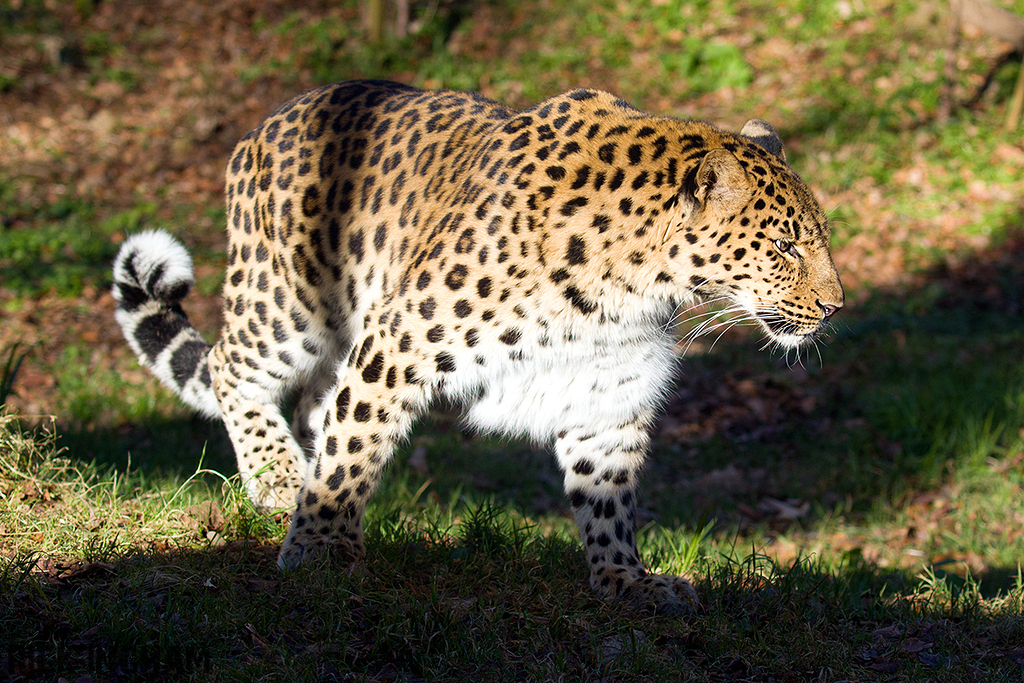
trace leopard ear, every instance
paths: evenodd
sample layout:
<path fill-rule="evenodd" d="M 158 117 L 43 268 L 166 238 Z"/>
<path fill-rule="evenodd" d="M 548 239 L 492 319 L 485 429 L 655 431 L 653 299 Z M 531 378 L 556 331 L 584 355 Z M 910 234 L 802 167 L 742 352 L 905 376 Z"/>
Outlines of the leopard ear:
<path fill-rule="evenodd" d="M 730 213 L 736 211 L 748 202 L 753 193 L 749 177 L 734 154 L 722 148 L 710 151 L 701 162 L 695 176 L 694 198 L 703 207 L 714 207 L 717 211 Z"/>
<path fill-rule="evenodd" d="M 752 119 L 747 121 L 739 133 L 748 138 L 784 162 L 786 162 L 786 157 L 782 141 L 778 133 L 774 127 L 766 121 L 759 119 Z"/>

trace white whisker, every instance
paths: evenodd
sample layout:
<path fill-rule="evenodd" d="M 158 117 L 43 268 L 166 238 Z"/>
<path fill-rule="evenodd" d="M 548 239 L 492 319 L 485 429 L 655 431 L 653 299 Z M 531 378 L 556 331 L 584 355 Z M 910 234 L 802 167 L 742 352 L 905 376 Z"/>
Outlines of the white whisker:
<path fill-rule="evenodd" d="M 719 314 L 734 314 L 739 316 L 721 321 L 718 316 L 710 317 L 685 334 L 680 341 L 685 342 L 682 352 L 684 355 L 688 352 L 690 347 L 697 338 L 704 334 L 709 334 L 724 327 L 722 334 L 727 330 L 738 323 L 745 322 L 754 317 L 738 306 L 733 306 L 723 311 L 719 311 Z M 714 342 L 719 342 L 717 337 Z M 716 345 L 713 342 L 712 349 Z"/>
<path fill-rule="evenodd" d="M 673 313 L 673 318 L 680 318 L 687 313 L 696 309 L 709 306 L 724 301 L 728 301 L 728 297 L 723 296 L 707 301 L 701 302 L 691 305 L 684 310 L 680 311 L 678 310 Z M 680 320 L 680 322 L 686 322 L 690 320 L 711 315 L 717 315 L 722 312 L 717 309 L 713 309 L 702 312 L 684 320 Z"/>

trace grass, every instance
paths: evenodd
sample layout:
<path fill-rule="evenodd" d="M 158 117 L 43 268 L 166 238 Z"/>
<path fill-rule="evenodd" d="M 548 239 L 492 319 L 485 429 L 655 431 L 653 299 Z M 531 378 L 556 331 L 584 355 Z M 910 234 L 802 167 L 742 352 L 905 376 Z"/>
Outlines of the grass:
<path fill-rule="evenodd" d="M 556 466 L 546 450 L 425 423 L 410 439 L 367 514 L 368 557 L 354 569 L 323 563 L 283 575 L 274 562 L 287 520 L 255 514 L 239 491 L 224 429 L 191 417 L 115 343 L 44 318 L 50 301 L 87 318 L 101 315 L 109 265 L 122 235 L 172 218 L 197 246 L 198 294 L 213 297 L 222 279 L 219 237 L 202 226 L 225 220 L 217 198 L 190 214 L 158 192 L 109 207 L 73 193 L 31 195 L 13 163 L 0 176 L 0 258 L 5 316 L 39 310 L 41 337 L 22 344 L 3 331 L 1 397 L 19 401 L 37 391 L 57 423 L 9 411 L 0 421 L 0 671 L 20 679 L 315 680 L 756 680 L 1014 681 L 1024 672 L 1024 508 L 1024 344 L 1019 134 L 1000 130 L 1014 68 L 1000 70 L 981 108 L 957 110 L 947 125 L 933 118 L 942 89 L 942 23 L 928 6 L 907 2 L 563 2 L 536 0 L 418 14 L 410 36 L 367 46 L 354 2 L 336 3 L 320 17 L 303 8 L 252 18 L 251 56 L 237 57 L 237 76 L 258 93 L 270 83 L 386 76 L 425 86 L 476 89 L 520 107 L 579 84 L 608 88 L 649 109 L 739 124 L 754 115 L 778 122 L 793 166 L 821 192 L 835 228 L 833 245 L 852 299 L 830 341 L 800 366 L 761 352 L 747 333 L 729 334 L 710 351 L 685 358 L 679 394 L 661 425 L 644 486 L 638 538 L 650 567 L 695 576 L 704 610 L 691 620 L 666 620 L 635 615 L 592 597 Z M 135 95 L 146 90 L 152 63 L 104 31 L 82 29 L 81 83 L 115 80 Z M 44 2 L 0 6 L 0 32 L 44 35 L 61 29 Z M 966 101 L 991 61 L 992 49 L 967 40 L 954 89 Z M 17 93 L 32 79 L 4 71 L 0 91 Z M 196 60 L 211 80 L 222 57 Z M 103 9 L 99 3 L 81 2 L 84 19 Z"/>
<path fill-rule="evenodd" d="M 8 227 L 0 226 L 0 264 L 4 269 L 4 286 L 27 296 L 50 290 L 71 298 L 80 294 L 85 284 L 105 281 L 108 264 L 116 254 L 117 243 L 111 238 L 138 231 L 153 217 L 154 207 L 151 203 L 141 203 L 132 209 L 98 219 L 95 206 L 79 198 L 69 198 L 47 206 L 20 205 L 9 194 L 5 197 L 5 188 L 0 178 L 0 203 L 3 207 L 4 222 Z"/>
<path fill-rule="evenodd" d="M 57 452 L 52 440 L 23 434 L 9 416 L 2 423 L 4 449 L 15 454 L 0 472 L 0 525 L 4 530 L 0 632 L 6 647 L 8 672 L 31 680 L 81 676 L 233 681 L 268 675 L 296 680 L 452 679 L 495 680 L 772 680 L 893 674 L 896 680 L 1016 680 L 1020 670 L 1018 643 L 1024 634 L 1024 586 L 1019 576 L 1009 590 L 994 598 L 982 598 L 976 581 L 929 573 L 916 581 L 899 572 L 886 572 L 852 554 L 836 562 L 804 556 L 785 566 L 739 545 L 713 548 L 698 538 L 693 567 L 680 563 L 679 534 L 640 534 L 643 551 L 666 571 L 695 570 L 705 609 L 698 618 L 682 622 L 634 615 L 594 598 L 586 586 L 581 550 L 565 530 L 544 529 L 488 501 L 456 496 L 447 501 L 411 488 L 408 477 L 393 478 L 373 503 L 367 528 L 368 556 L 353 572 L 324 562 L 281 575 L 273 560 L 284 527 L 252 513 L 232 480 L 212 487 L 196 476 L 155 485 L 140 474 L 77 466 Z"/>
<path fill-rule="evenodd" d="M 369 47 L 360 41 L 357 3 L 343 3 L 338 14 L 327 18 L 295 12 L 272 24 L 260 16 L 254 21 L 255 32 L 274 35 L 302 48 L 287 56 L 252 65 L 242 77 L 254 80 L 271 73 L 311 71 L 320 83 L 358 76 L 385 79 L 401 73 L 432 86 L 477 91 L 483 82 L 498 84 L 498 97 L 535 101 L 584 82 L 600 82 L 595 73 L 637 73 L 629 54 L 636 49 L 635 33 L 642 29 L 645 66 L 641 83 L 630 83 L 623 95 L 640 101 L 651 90 L 684 89 L 692 96 L 726 87 L 744 87 L 754 77 L 739 48 L 725 41 L 683 34 L 682 29 L 708 20 L 715 9 L 708 3 L 633 3 L 624 8 L 609 0 L 567 6 L 554 3 L 537 3 L 526 19 L 501 32 L 500 41 L 507 44 L 528 39 L 540 48 L 525 51 L 513 60 L 484 61 L 474 57 L 501 47 L 475 42 L 472 15 L 457 6 L 448 14 L 429 7 L 416 21 L 417 30 L 403 38 L 390 37 L 381 44 Z M 515 10 L 512 3 L 497 2 L 487 15 L 500 22 Z"/>

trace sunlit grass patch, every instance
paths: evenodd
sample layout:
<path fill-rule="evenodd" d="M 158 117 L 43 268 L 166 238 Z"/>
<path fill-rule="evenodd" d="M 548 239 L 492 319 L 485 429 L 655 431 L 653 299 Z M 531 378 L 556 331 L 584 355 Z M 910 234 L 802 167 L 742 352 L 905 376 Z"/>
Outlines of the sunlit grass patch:
<path fill-rule="evenodd" d="M 248 505 L 243 496 L 231 495 L 224 498 L 199 471 L 187 478 L 121 470 L 112 467 L 73 461 L 59 448 L 53 427 L 25 432 L 15 415 L 4 415 L 0 427 L 0 524 L 3 530 L 0 548 L 7 557 L 32 556 L 53 561 L 66 559 L 111 562 L 132 553 L 156 547 L 171 547 L 196 541 L 196 529 L 213 513 L 182 512 L 204 501 L 219 500 L 222 507 L 228 500 L 237 517 Z M 222 531 L 231 524 L 222 518 L 225 513 L 218 512 L 217 530 Z"/>
<path fill-rule="evenodd" d="M 0 227 L 0 265 L 4 272 L 2 286 L 25 297 L 51 290 L 63 296 L 78 296 L 87 284 L 97 285 L 108 280 L 107 270 L 124 235 L 141 229 L 154 214 L 154 205 L 146 203 L 103 219 L 98 219 L 96 208 L 83 199 L 74 197 L 50 206 L 17 206 L 11 197 L 5 197 L 3 189 L 6 178 L 0 177 L 0 210 L 7 225 Z"/>

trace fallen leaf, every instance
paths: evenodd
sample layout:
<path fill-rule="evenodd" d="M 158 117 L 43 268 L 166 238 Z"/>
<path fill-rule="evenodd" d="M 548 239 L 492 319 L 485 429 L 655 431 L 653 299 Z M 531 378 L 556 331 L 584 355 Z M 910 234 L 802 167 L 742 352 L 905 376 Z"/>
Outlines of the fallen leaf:
<path fill-rule="evenodd" d="M 899 638 L 901 634 L 901 632 L 898 626 L 894 624 L 890 626 L 878 629 L 872 632 L 872 636 L 876 638 L 882 638 L 891 640 Z"/>
<path fill-rule="evenodd" d="M 782 501 L 765 496 L 758 508 L 762 508 L 770 515 L 783 520 L 796 520 L 806 515 L 810 510 L 811 506 L 809 502 L 790 499 L 786 501 Z"/>
<path fill-rule="evenodd" d="M 227 540 L 216 531 L 211 530 L 206 533 L 206 538 L 210 543 L 212 547 L 219 547 L 227 545 Z"/>
<path fill-rule="evenodd" d="M 182 522 L 187 528 L 199 531 L 219 531 L 223 529 L 226 521 L 218 504 L 214 501 L 205 501 L 184 508 Z"/>
<path fill-rule="evenodd" d="M 417 445 L 413 450 L 407 463 L 422 476 L 426 477 L 429 473 L 429 469 L 426 457 L 427 451 L 426 447 L 422 445 Z"/>
<path fill-rule="evenodd" d="M 647 642 L 647 638 L 645 634 L 638 630 L 633 630 L 632 639 L 617 635 L 606 638 L 599 647 L 602 663 L 606 665 L 620 656 L 635 644 L 639 645 Z"/>
<path fill-rule="evenodd" d="M 919 653 L 933 646 L 933 643 L 923 641 L 917 638 L 909 638 L 903 642 L 901 646 L 904 651 L 911 654 Z"/>

